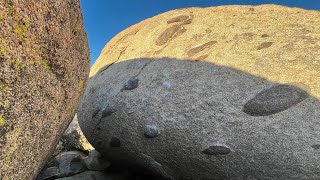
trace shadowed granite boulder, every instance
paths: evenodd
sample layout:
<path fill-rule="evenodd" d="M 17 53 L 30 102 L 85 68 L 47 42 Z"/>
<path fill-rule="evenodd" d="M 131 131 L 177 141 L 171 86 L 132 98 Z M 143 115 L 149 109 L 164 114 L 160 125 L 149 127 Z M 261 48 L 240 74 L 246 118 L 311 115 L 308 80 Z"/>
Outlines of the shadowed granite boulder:
<path fill-rule="evenodd" d="M 320 12 L 274 5 L 261 6 L 227 6 L 204 8 L 193 8 L 174 10 L 143 21 L 121 32 L 106 45 L 90 72 L 91 79 L 78 114 L 79 123 L 89 142 L 100 152 L 114 163 L 135 167 L 142 166 L 169 179 L 186 179 L 201 180 L 224 179 L 319 179 L 319 143 L 320 91 L 320 43 Z"/>
<path fill-rule="evenodd" d="M 30 0 L 26 1 L 10 0 L 1 0 L 0 5 L 0 118 L 0 173 L 3 180 L 14 179 L 33 179 L 45 163 L 46 159 L 56 145 L 59 137 L 73 118 L 86 84 L 89 70 L 89 54 L 86 33 L 83 26 L 83 20 L 79 0 Z"/>
<path fill-rule="evenodd" d="M 275 83 L 235 69 L 203 62 L 171 59 L 135 59 L 114 64 L 90 79 L 82 104 L 78 112 L 79 124 L 90 143 L 109 160 L 114 164 L 118 164 L 130 168 L 143 167 L 154 173 L 159 174 L 168 179 L 187 179 L 198 180 L 233 179 L 318 179 L 320 175 L 318 170 L 319 148 L 316 148 L 319 143 L 320 129 L 320 102 L 306 91 L 294 85 Z M 139 80 L 134 89 L 124 90 L 132 78 Z"/>

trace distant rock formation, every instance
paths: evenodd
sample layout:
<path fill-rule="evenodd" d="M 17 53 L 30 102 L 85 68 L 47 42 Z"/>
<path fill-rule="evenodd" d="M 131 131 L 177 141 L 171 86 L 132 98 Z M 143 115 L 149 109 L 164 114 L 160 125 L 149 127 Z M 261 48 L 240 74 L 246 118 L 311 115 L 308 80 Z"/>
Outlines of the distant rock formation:
<path fill-rule="evenodd" d="M 108 43 L 92 68 L 87 89 L 78 113 L 79 124 L 90 143 L 110 161 L 129 167 L 143 167 L 168 179 L 188 179 L 192 180 L 233 179 L 318 179 L 320 175 L 318 170 L 319 146 L 320 90 L 319 71 L 320 65 L 320 25 L 320 12 L 273 5 L 261 6 L 226 6 L 207 8 L 192 8 L 175 10 L 148 19 L 121 32 Z"/>
<path fill-rule="evenodd" d="M 78 106 L 87 82 L 87 78 L 89 71 L 89 53 L 86 33 L 83 26 L 83 20 L 79 0 L 70 0 L 58 1 L 44 0 L 40 1 L 36 0 L 21 1 L 15 0 L 1 0 L 0 5 L 0 118 L 0 173 L 3 180 L 12 179 L 34 179 L 44 164 L 47 157 L 53 150 L 58 139 L 72 119 Z"/>

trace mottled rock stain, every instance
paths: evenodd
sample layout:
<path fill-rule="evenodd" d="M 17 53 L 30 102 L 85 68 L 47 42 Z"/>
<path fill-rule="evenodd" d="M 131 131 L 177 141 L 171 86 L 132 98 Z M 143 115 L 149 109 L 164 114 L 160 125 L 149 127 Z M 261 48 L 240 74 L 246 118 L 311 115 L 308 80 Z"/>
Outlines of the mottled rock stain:
<path fill-rule="evenodd" d="M 259 50 L 271 47 L 273 43 L 274 42 L 264 42 L 258 46 L 257 49 L 258 50 Z"/>
<path fill-rule="evenodd" d="M 158 38 L 156 41 L 156 45 L 161 46 L 165 44 L 172 39 L 184 33 L 185 31 L 186 33 L 186 29 L 183 26 L 179 25 L 174 25 L 164 31 Z"/>
<path fill-rule="evenodd" d="M 175 17 L 167 21 L 168 24 L 173 23 L 184 21 L 189 19 L 189 16 L 185 15 L 181 15 L 176 17 Z"/>
<path fill-rule="evenodd" d="M 211 47 L 213 45 L 217 43 L 217 41 L 210 41 L 208 42 L 203 44 L 195 47 L 191 49 L 187 52 L 188 57 L 191 57 L 200 52 L 206 49 Z"/>
<path fill-rule="evenodd" d="M 180 15 L 182 16 L 178 16 L 167 21 L 168 24 L 175 23 L 179 23 L 172 26 L 167 29 L 160 35 L 156 41 L 156 45 L 162 46 L 163 45 L 170 41 L 171 39 L 175 38 L 180 35 L 186 32 L 186 28 L 184 26 L 192 23 L 192 17 L 190 17 L 186 15 Z"/>
<path fill-rule="evenodd" d="M 196 59 L 197 61 L 201 61 L 204 60 L 210 56 L 208 55 L 202 55 L 197 58 Z"/>

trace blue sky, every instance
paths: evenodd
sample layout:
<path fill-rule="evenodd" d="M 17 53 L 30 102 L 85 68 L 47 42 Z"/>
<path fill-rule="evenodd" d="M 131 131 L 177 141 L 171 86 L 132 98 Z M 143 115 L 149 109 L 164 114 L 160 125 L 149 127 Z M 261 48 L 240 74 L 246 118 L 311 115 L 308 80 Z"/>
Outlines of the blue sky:
<path fill-rule="evenodd" d="M 320 10 L 320 0 L 81 0 L 86 30 L 88 34 L 89 43 L 91 54 L 91 66 L 95 61 L 103 48 L 111 38 L 126 28 L 145 19 L 170 10 L 179 8 L 190 7 L 204 7 L 235 4 L 248 5 L 271 4 L 277 4 L 308 9 Z"/>

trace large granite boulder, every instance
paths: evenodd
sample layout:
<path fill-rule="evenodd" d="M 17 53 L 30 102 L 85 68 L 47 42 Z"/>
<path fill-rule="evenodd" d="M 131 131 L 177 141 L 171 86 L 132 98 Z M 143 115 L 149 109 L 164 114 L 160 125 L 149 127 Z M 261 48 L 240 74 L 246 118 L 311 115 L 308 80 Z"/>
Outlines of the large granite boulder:
<path fill-rule="evenodd" d="M 263 5 L 259 6 L 224 6 L 204 8 L 191 8 L 174 10 L 154 17 L 141 22 L 123 31 L 113 38 L 105 47 L 102 51 L 100 56 L 92 67 L 90 73 L 90 78 L 102 70 L 115 63 L 131 59 L 142 58 L 161 58 L 166 57 L 187 60 L 203 61 L 234 68 L 271 81 L 286 83 L 294 83 L 301 87 L 310 86 L 312 95 L 320 97 L 320 85 L 315 77 L 319 77 L 319 69 L 320 53 L 319 49 L 320 31 L 320 12 L 274 5 Z"/>
<path fill-rule="evenodd" d="M 47 157 L 55 146 L 59 137 L 73 118 L 86 84 L 89 71 L 89 54 L 86 33 L 83 26 L 83 20 L 79 0 L 40 0 L 19 1 L 15 0 L 1 0 L 0 5 L 0 110 L 0 172 L 3 180 L 12 179 L 33 179 L 44 164 Z"/>
<path fill-rule="evenodd" d="M 130 168 L 143 167 L 154 173 L 159 174 L 168 179 L 189 179 L 198 180 L 233 179 L 318 179 L 320 175 L 318 168 L 320 153 L 319 131 L 320 103 L 317 98 L 310 96 L 308 92 L 294 85 L 274 83 L 241 71 L 204 62 L 186 61 L 171 59 L 140 59 L 116 63 L 107 69 L 91 79 L 84 99 L 78 114 L 79 121 L 84 133 L 93 146 L 114 164 L 119 164 Z"/>
<path fill-rule="evenodd" d="M 320 12 L 273 5 L 261 6 L 227 6 L 207 8 L 193 8 L 171 11 L 146 20 L 120 33 L 107 44 L 91 71 L 91 78 L 78 113 L 80 127 L 91 144 L 114 164 L 132 167 L 143 167 L 168 179 L 188 179 L 199 180 L 226 179 L 319 179 L 320 138 L 320 122 L 320 81 L 320 50 Z"/>

